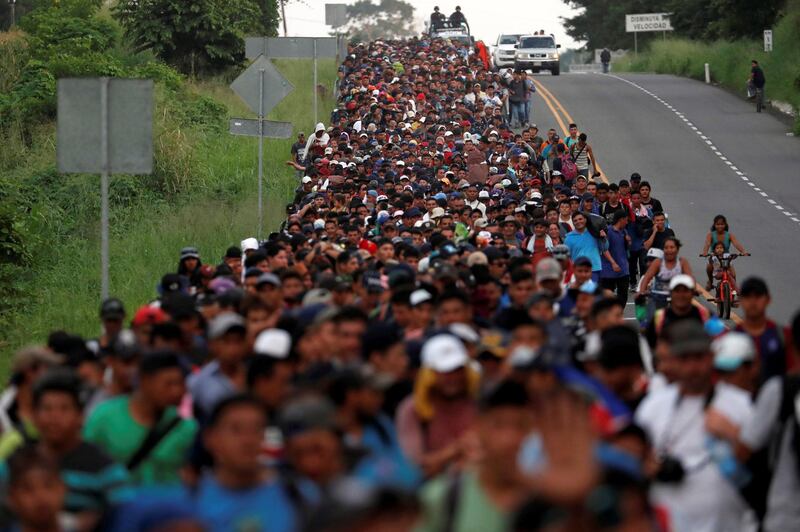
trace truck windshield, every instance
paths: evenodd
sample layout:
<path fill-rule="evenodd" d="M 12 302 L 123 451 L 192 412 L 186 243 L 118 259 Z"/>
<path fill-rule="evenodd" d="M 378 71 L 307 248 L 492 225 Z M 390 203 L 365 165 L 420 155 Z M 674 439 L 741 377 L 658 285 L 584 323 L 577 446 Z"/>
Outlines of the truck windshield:
<path fill-rule="evenodd" d="M 527 37 L 522 39 L 520 43 L 520 48 L 526 49 L 527 48 L 555 48 L 555 44 L 552 37 L 539 36 L 537 37 Z"/>
<path fill-rule="evenodd" d="M 498 44 L 503 45 L 516 44 L 517 41 L 519 37 L 519 35 L 503 35 L 500 39 Z"/>

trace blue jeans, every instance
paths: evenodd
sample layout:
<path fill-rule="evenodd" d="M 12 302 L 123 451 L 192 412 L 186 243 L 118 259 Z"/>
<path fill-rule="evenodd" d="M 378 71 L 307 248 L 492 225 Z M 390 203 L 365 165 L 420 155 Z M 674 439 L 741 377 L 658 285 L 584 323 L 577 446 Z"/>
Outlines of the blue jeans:
<path fill-rule="evenodd" d="M 514 124 L 515 115 L 521 124 L 525 123 L 525 102 L 511 102 L 510 105 L 511 113 L 511 117 L 510 124 Z"/>
<path fill-rule="evenodd" d="M 529 100 L 525 102 L 525 123 L 528 124 L 531 122 L 531 117 L 532 99 L 529 99 Z"/>

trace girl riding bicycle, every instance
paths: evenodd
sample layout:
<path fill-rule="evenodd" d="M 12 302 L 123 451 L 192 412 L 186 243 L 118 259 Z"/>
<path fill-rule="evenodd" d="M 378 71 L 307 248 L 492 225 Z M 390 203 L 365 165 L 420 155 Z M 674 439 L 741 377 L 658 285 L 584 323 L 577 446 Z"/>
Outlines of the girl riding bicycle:
<path fill-rule="evenodd" d="M 748 254 L 734 234 L 730 232 L 727 220 L 724 215 L 719 214 L 714 217 L 712 225 L 706 237 L 702 253 L 700 254 L 705 255 L 719 243 L 723 245 L 724 253 L 729 253 L 731 244 L 743 255 Z M 713 286 L 713 267 L 710 260 L 706 270 L 708 278 L 706 289 L 711 290 Z"/>

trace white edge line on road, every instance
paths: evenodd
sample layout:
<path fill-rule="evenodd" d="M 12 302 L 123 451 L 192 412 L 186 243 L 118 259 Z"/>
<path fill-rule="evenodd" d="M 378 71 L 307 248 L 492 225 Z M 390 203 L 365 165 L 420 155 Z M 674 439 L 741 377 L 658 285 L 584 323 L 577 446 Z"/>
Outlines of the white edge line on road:
<path fill-rule="evenodd" d="M 602 74 L 628 84 L 649 95 L 659 102 L 663 104 L 679 118 L 683 120 L 685 124 L 698 134 L 703 141 L 707 144 L 714 154 L 743 180 L 763 197 L 769 196 L 759 188 L 752 182 L 726 157 L 716 148 L 711 140 L 700 130 L 696 126 L 686 119 L 685 115 L 661 97 L 634 82 L 613 74 Z M 780 211 L 787 215 L 791 214 L 780 206 L 772 199 L 767 200 Z M 800 219 L 791 216 L 790 220 L 800 223 Z"/>

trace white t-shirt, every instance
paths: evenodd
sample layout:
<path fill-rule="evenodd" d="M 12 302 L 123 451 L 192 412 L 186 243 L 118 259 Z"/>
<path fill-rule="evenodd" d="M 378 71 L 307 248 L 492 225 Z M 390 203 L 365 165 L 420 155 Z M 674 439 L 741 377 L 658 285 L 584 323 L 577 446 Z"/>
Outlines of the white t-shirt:
<path fill-rule="evenodd" d="M 800 481 L 798 477 L 797 460 L 792 445 L 794 434 L 794 424 L 789 420 L 781 438 L 775 463 L 775 468 L 767 499 L 767 511 L 764 522 L 764 529 L 768 532 L 781 532 L 791 530 L 800 530 L 800 503 L 797 498 L 800 491 Z M 753 451 L 761 450 L 770 445 L 778 423 L 783 390 L 782 377 L 774 377 L 765 383 L 759 394 L 754 407 L 754 415 L 741 427 L 740 440 Z"/>
<path fill-rule="evenodd" d="M 690 396 L 680 397 L 678 386 L 674 384 L 648 394 L 635 413 L 635 421 L 645 429 L 652 441 L 656 454 L 663 456 L 667 454 L 680 460 L 686 473 L 683 481 L 675 484 L 654 483 L 650 493 L 653 503 L 664 507 L 668 511 L 675 532 L 737 532 L 743 529 L 743 519 L 747 508 L 734 485 L 724 477 L 709 453 L 707 443 L 710 436 L 705 430 L 704 419 L 706 398 L 701 396 Z M 716 387 L 711 405 L 734 423 L 741 426 L 749 420 L 752 412 L 750 397 L 742 390 L 720 382 Z"/>

